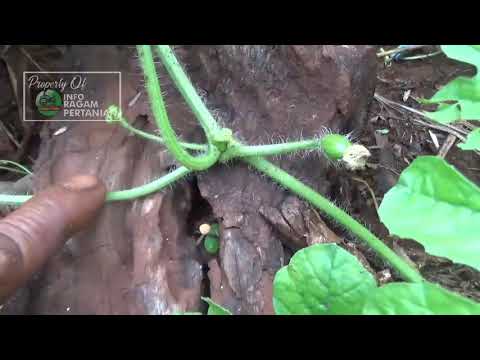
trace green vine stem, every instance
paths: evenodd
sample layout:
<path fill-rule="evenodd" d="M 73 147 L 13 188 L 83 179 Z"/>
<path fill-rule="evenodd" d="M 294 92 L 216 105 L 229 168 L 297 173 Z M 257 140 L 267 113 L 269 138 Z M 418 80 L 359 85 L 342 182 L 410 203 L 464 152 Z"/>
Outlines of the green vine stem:
<path fill-rule="evenodd" d="M 106 196 L 106 202 L 132 200 L 149 195 L 160 190 L 184 177 L 192 172 L 190 169 L 182 166 L 156 180 L 144 185 L 126 190 L 108 192 Z M 21 205 L 30 199 L 34 195 L 10 195 L 0 194 L 0 204 L 11 205 Z"/>
<path fill-rule="evenodd" d="M 127 130 L 139 136 L 151 141 L 159 143 L 164 145 L 165 141 L 159 136 L 143 131 L 132 126 L 129 122 L 120 112 L 119 108 L 114 105 L 109 107 L 107 114 L 108 114 L 106 121 L 110 123 L 117 123 Z M 179 144 L 184 148 L 187 149 L 199 151 L 208 151 L 208 145 L 191 143 L 180 142 Z"/>
<path fill-rule="evenodd" d="M 321 195 L 292 176 L 265 159 L 257 157 L 243 158 L 244 161 L 270 177 L 275 181 L 307 201 L 341 224 L 347 229 L 364 241 L 386 260 L 407 280 L 413 282 L 420 282 L 424 280 L 421 275 L 366 228 L 342 210 Z"/>
<path fill-rule="evenodd" d="M 25 171 L 13 168 L 12 168 L 5 166 L 0 166 L 0 170 L 2 170 L 6 171 L 23 175 L 29 175 L 29 173 L 25 172 Z"/>
<path fill-rule="evenodd" d="M 18 163 L 13 161 L 7 160 L 0 160 L 0 164 L 2 169 L 10 171 L 19 172 L 26 174 L 32 174 L 32 173 L 29 169 Z M 9 165 L 15 166 L 16 167 L 21 170 L 16 170 L 9 167 Z M 3 165 L 7 165 L 8 166 L 3 166 Z"/>
<path fill-rule="evenodd" d="M 225 162 L 238 157 L 265 156 L 275 156 L 292 153 L 300 151 L 307 151 L 322 148 L 322 139 L 309 139 L 278 144 L 260 145 L 245 145 L 232 140 L 230 146 L 221 154 L 220 161 Z M 107 122 L 112 123 L 117 123 L 127 130 L 135 134 L 148 140 L 156 142 L 164 145 L 165 141 L 159 136 L 143 131 L 132 126 L 128 120 L 120 112 L 118 106 L 112 105 L 108 111 Z M 200 151 L 208 151 L 208 145 L 182 142 L 178 143 L 185 149 Z"/>
<path fill-rule="evenodd" d="M 322 139 L 318 138 L 291 142 L 279 144 L 259 145 L 244 145 L 234 140 L 230 140 L 230 144 L 221 155 L 220 161 L 225 162 L 238 157 L 265 156 L 275 156 L 302 151 L 312 150 L 322 148 Z M 120 110 L 117 106 L 113 105 L 108 109 L 106 121 L 110 123 L 117 123 L 127 130 L 141 137 L 164 145 L 164 139 L 155 135 L 138 129 L 132 126 L 126 118 L 121 114 Z M 191 143 L 180 142 L 179 144 L 186 149 L 201 151 L 208 151 L 208 145 Z M 227 134 L 224 142 L 228 142 L 228 137 L 232 134 Z M 218 132 L 224 131 L 224 128 Z"/>
<path fill-rule="evenodd" d="M 151 49 L 149 45 L 141 45 L 137 47 L 140 61 L 145 77 L 145 83 L 155 121 L 159 129 L 167 148 L 178 162 L 189 169 L 198 171 L 207 169 L 217 162 L 220 152 L 213 143 L 213 136 L 212 131 L 216 131 L 217 127 L 212 127 L 209 121 L 199 120 L 205 130 L 209 144 L 209 151 L 204 155 L 196 157 L 189 154 L 180 144 L 172 127 L 168 118 L 159 83 Z M 179 86 L 185 87 L 184 82 L 189 82 L 188 78 L 183 79 L 181 75 L 183 71 L 176 61 L 175 57 L 172 55 L 165 54 L 164 63 L 167 68 L 176 75 L 177 81 L 181 81 Z M 190 87 L 183 89 L 182 95 L 186 92 L 190 99 L 197 97 L 201 101 L 190 83 Z M 199 106 L 194 101 L 195 106 Z"/>
<path fill-rule="evenodd" d="M 143 197 L 158 191 L 175 182 L 184 177 L 192 172 L 191 170 L 187 168 L 182 166 L 156 180 L 141 186 L 126 190 L 116 191 L 111 192 L 107 193 L 106 199 L 108 202 L 115 201 L 121 201 L 135 199 L 141 197 Z"/>
<path fill-rule="evenodd" d="M 189 107 L 192 111 L 204 130 L 208 139 L 213 139 L 215 134 L 220 130 L 220 127 L 200 97 L 186 74 L 177 60 L 173 51 L 168 45 L 156 45 L 157 52 L 165 68 L 183 97 Z"/>
<path fill-rule="evenodd" d="M 254 145 L 250 146 L 234 142 L 221 156 L 220 159 L 223 162 L 239 157 L 264 156 L 274 156 L 301 151 L 317 149 L 321 147 L 321 139 L 311 139 L 307 140 L 297 141 L 279 144 L 259 145 Z"/>

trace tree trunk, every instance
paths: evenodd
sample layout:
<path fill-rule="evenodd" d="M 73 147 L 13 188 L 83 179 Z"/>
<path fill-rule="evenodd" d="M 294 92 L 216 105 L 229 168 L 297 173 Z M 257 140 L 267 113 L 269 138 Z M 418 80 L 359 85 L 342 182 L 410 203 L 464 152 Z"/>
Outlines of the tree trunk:
<path fill-rule="evenodd" d="M 23 312 L 39 314 L 170 314 L 176 311 L 197 311 L 203 307 L 200 296 L 208 296 L 236 314 L 272 314 L 272 284 L 276 271 L 287 263 L 293 251 L 309 244 L 312 222 L 318 222 L 303 202 L 241 163 L 234 162 L 191 177 L 166 190 L 142 199 L 108 204 L 93 227 L 69 240 L 63 250 L 54 256 L 25 293 Z M 184 46 L 174 48 L 196 87 L 222 125 L 231 128 L 236 136 L 250 144 L 262 144 L 321 135 L 325 128 L 344 133 L 362 128 L 375 85 L 376 63 L 374 49 L 368 46 L 297 46 Z M 125 189 L 148 182 L 168 172 L 174 161 L 163 146 L 129 135 L 124 129 L 104 123 L 68 123 L 66 132 L 58 136 L 52 136 L 58 125 L 45 127 L 35 170 L 35 190 L 77 174 L 96 174 L 104 180 L 110 190 Z M 117 46 L 72 46 L 64 58 L 66 68 L 75 64 L 75 70 L 123 71 L 123 110 L 138 128 L 155 131 L 144 92 L 134 107 L 127 105 L 143 87 L 131 49 Z M 328 196 L 332 180 L 327 177 L 328 164 L 321 154 L 313 152 L 275 159 L 276 163 L 318 191 Z M 204 138 L 195 120 L 159 65 L 160 80 L 167 99 L 169 115 L 178 133 L 187 140 L 200 142 Z M 210 255 L 196 245 L 198 224 L 214 221 L 220 222 L 220 251 L 217 256 Z M 96 92 L 109 92 L 109 83 L 98 83 Z"/>

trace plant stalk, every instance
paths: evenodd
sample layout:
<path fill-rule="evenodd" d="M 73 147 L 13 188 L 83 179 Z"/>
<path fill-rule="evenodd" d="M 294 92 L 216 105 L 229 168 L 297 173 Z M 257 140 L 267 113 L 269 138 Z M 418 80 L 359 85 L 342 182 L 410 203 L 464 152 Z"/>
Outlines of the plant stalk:
<path fill-rule="evenodd" d="M 16 162 L 8 160 L 0 160 L 0 165 L 12 165 L 20 169 L 20 171 L 21 171 L 26 174 L 32 174 L 32 173 L 29 169 L 22 165 Z"/>
<path fill-rule="evenodd" d="M 292 176 L 265 159 L 258 157 L 249 157 L 242 160 L 269 176 L 275 181 L 307 201 L 328 215 L 341 224 L 347 229 L 364 241 L 389 263 L 392 267 L 398 271 L 405 280 L 413 282 L 419 282 L 424 281 L 423 277 L 392 250 L 361 224 L 321 195 Z"/>
<path fill-rule="evenodd" d="M 192 170 L 203 170 L 207 169 L 217 162 L 220 152 L 212 142 L 212 129 L 205 128 L 206 133 L 209 144 L 209 150 L 206 154 L 195 157 L 189 154 L 180 144 L 168 118 L 159 83 L 151 49 L 149 45 L 141 45 L 137 47 L 140 61 L 145 77 L 145 84 L 150 102 L 153 115 L 166 146 L 176 160 L 184 166 Z M 165 66 L 175 69 L 176 72 L 180 71 L 174 66 L 176 60 L 173 54 L 163 59 Z M 201 125 L 209 125 L 207 121 Z M 193 94 L 189 93 L 190 97 Z M 190 85 L 193 90 L 193 86 Z"/>
<path fill-rule="evenodd" d="M 221 155 L 220 160 L 223 162 L 239 157 L 266 156 L 274 156 L 301 151 L 317 149 L 321 147 L 321 139 L 310 139 L 308 140 L 297 141 L 279 144 L 259 145 L 245 145 L 238 143 L 233 144 Z"/>
<path fill-rule="evenodd" d="M 184 177 L 192 172 L 191 170 L 187 168 L 182 166 L 167 174 L 151 182 L 141 186 L 126 190 L 116 191 L 111 192 L 107 193 L 106 200 L 107 202 L 118 201 L 130 200 L 149 195 L 162 189 L 171 184 Z"/>
<path fill-rule="evenodd" d="M 215 133 L 219 131 L 220 127 L 200 97 L 186 74 L 177 60 L 174 53 L 168 45 L 156 45 L 155 49 L 167 71 L 170 76 L 189 107 L 194 114 L 204 130 L 208 139 L 213 139 Z"/>
<path fill-rule="evenodd" d="M 122 127 L 131 132 L 139 136 L 151 141 L 159 143 L 164 145 L 165 143 L 163 138 L 154 134 L 149 133 L 133 127 L 125 117 L 122 117 L 113 123 L 119 123 Z M 208 145 L 191 143 L 179 142 L 179 143 L 183 148 L 193 150 L 200 151 L 204 151 L 204 152 L 208 150 Z"/>
<path fill-rule="evenodd" d="M 180 167 L 175 170 L 147 184 L 126 190 L 107 192 L 106 199 L 107 202 L 131 200 L 146 196 L 158 191 L 184 177 L 192 172 L 191 170 L 185 167 Z M 11 205 L 20 205 L 31 199 L 34 195 L 16 195 L 0 194 L 0 204 Z"/>

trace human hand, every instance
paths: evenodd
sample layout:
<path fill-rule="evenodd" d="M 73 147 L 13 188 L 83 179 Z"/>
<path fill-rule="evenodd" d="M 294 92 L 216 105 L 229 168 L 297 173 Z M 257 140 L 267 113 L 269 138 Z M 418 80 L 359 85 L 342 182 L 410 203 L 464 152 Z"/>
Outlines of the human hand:
<path fill-rule="evenodd" d="M 40 192 L 18 209 L 0 221 L 0 304 L 4 303 L 18 288 L 24 286 L 27 282 L 70 237 L 85 228 L 91 223 L 103 206 L 105 201 L 106 191 L 104 184 L 97 178 L 93 176 L 77 176 L 62 184 L 54 185 Z"/>

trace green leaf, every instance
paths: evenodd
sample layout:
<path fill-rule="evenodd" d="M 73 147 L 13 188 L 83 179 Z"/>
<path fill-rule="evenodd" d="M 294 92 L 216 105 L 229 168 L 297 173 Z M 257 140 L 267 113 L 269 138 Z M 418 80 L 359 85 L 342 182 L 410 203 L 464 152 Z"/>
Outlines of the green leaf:
<path fill-rule="evenodd" d="M 475 315 L 480 315 L 480 304 L 445 289 L 435 284 L 426 282 L 424 283 L 391 283 L 379 288 L 372 293 L 367 300 L 363 309 L 363 315 Z"/>
<path fill-rule="evenodd" d="M 292 258 L 289 265 L 284 267 L 276 273 L 274 284 L 274 294 L 273 303 L 276 314 L 283 315 L 301 314 L 306 315 L 353 314 L 360 314 L 365 297 L 377 286 L 374 278 L 360 263 L 354 256 L 335 244 L 316 244 L 298 251 Z"/>
<path fill-rule="evenodd" d="M 450 82 L 446 85 L 441 88 L 432 98 L 427 101 L 430 103 L 435 103 L 447 101 L 456 101 L 469 100 L 473 101 L 478 102 L 480 101 L 480 85 L 479 81 L 474 78 L 462 77 L 458 77 Z"/>
<path fill-rule="evenodd" d="M 480 150 L 480 128 L 474 129 L 476 130 L 471 131 L 467 137 L 466 142 L 458 145 L 458 147 L 462 149 L 463 150 Z"/>
<path fill-rule="evenodd" d="M 480 314 L 480 304 L 460 295 L 445 289 L 435 284 L 426 282 L 414 283 L 391 283 L 382 287 L 378 288 L 372 275 L 366 271 L 355 257 L 340 247 L 334 244 L 317 244 L 304 249 L 296 253 L 292 258 L 289 265 L 281 269 L 277 274 L 274 281 L 274 295 L 273 302 L 276 314 L 281 315 L 350 315 L 354 314 L 373 315 L 433 315 L 456 314 Z"/>
<path fill-rule="evenodd" d="M 471 64 L 475 66 L 478 70 L 480 67 L 480 45 L 442 45 L 441 49 L 446 55 L 448 57 L 452 59 Z"/>
<path fill-rule="evenodd" d="M 468 265 L 480 270 L 480 232 L 478 226 L 480 222 L 480 188 L 473 183 L 444 160 L 434 156 L 422 156 L 416 158 L 407 169 L 403 171 L 397 184 L 386 193 L 379 209 L 379 217 L 392 234 L 405 238 L 413 239 L 422 244 L 427 252 L 433 255 L 448 258 L 452 261 Z"/>
<path fill-rule="evenodd" d="M 444 107 L 440 107 L 434 112 L 425 112 L 426 116 L 433 120 L 444 124 L 460 120 L 480 120 L 480 78 L 478 74 L 478 70 L 480 66 L 480 48 L 476 45 L 443 45 L 441 48 L 448 57 L 453 59 L 474 65 L 477 69 L 477 75 L 471 78 L 465 77 L 459 77 L 453 80 L 440 89 L 431 99 L 421 101 L 429 104 L 446 102 L 454 100 L 455 104 Z"/>
<path fill-rule="evenodd" d="M 430 119 L 443 124 L 446 124 L 457 121 L 461 115 L 461 110 L 458 104 L 453 104 L 440 108 L 434 112 L 428 112 L 424 111 L 424 114 Z"/>
<path fill-rule="evenodd" d="M 201 299 L 206 302 L 207 302 L 209 306 L 208 310 L 207 315 L 232 315 L 232 313 L 227 309 L 217 304 L 212 300 L 210 298 L 202 297 Z"/>

